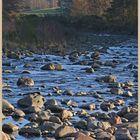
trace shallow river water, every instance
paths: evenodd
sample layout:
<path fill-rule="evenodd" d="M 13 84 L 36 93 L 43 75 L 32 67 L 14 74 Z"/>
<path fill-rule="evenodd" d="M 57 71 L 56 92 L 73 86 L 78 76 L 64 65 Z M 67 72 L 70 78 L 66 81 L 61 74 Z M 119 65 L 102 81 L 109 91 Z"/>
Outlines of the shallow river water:
<path fill-rule="evenodd" d="M 53 87 L 59 87 L 63 91 L 68 90 L 66 89 L 72 90 L 75 94 L 78 92 L 94 92 L 98 91 L 102 92 L 101 96 L 106 100 L 112 99 L 123 98 L 126 104 L 129 104 L 129 102 L 137 101 L 137 81 L 135 77 L 134 78 L 134 73 L 137 73 L 137 68 L 133 69 L 126 68 L 130 64 L 137 66 L 138 60 L 138 50 L 137 43 L 135 39 L 131 39 L 117 46 L 110 46 L 106 53 L 101 53 L 100 57 L 100 61 L 103 62 L 114 60 L 121 62 L 114 68 L 107 66 L 103 66 L 99 69 L 93 73 L 86 73 L 84 69 L 91 66 L 85 65 L 78 65 L 74 64 L 69 60 L 68 56 L 62 57 L 63 56 L 45 55 L 38 55 L 34 54 L 33 56 L 27 57 L 23 56 L 21 60 L 10 59 L 4 56 L 3 57 L 3 63 L 12 63 L 12 66 L 7 66 L 3 65 L 3 70 L 11 70 L 13 73 L 3 73 L 3 83 L 8 84 L 11 91 L 9 92 L 3 89 L 3 97 L 11 103 L 18 108 L 17 101 L 22 98 L 22 94 L 25 94 L 29 92 L 39 91 L 46 99 L 53 98 L 61 101 L 66 99 L 70 99 L 77 102 L 80 107 L 84 102 L 89 103 L 93 102 L 97 105 L 97 109 L 93 112 L 99 111 L 103 112 L 98 105 L 102 104 L 95 98 L 89 95 L 87 96 L 66 96 L 68 95 L 59 96 L 53 95 Z M 109 92 L 108 83 L 100 83 L 94 80 L 98 77 L 106 76 L 111 74 L 116 75 L 117 77 L 117 82 L 125 82 L 129 80 L 133 81 L 134 85 L 133 91 L 133 97 L 123 97 L 119 95 L 110 94 Z M 16 85 L 17 81 L 21 76 L 30 77 L 35 81 L 35 86 L 31 87 L 19 87 Z M 49 62 L 57 63 L 62 64 L 64 71 L 44 71 L 39 68 L 45 64 Z M 13 122 L 21 127 L 30 121 L 25 119 L 18 121 L 13 120 L 11 117 L 7 117 L 2 123 Z M 90 61 L 89 57 L 92 52 L 88 52 L 86 56 L 84 54 L 80 56 L 80 60 L 85 60 Z M 21 140 L 25 140 L 28 139 L 16 134 L 16 139 Z M 26 68 L 22 66 L 27 63 L 32 64 L 32 67 Z M 26 70 L 30 71 L 30 74 L 22 74 L 22 70 Z M 73 122 L 79 119 L 77 115 L 70 121 Z M 31 138 L 31 140 L 40 140 L 43 138 Z M 40 61 L 33 61 L 34 58 L 38 58 Z M 75 107 L 74 110 L 76 111 L 81 108 Z M 48 96 L 49 93 L 52 93 L 52 95 Z M 90 114 L 94 111 L 89 111 Z M 63 106 L 67 108 L 64 104 Z"/>

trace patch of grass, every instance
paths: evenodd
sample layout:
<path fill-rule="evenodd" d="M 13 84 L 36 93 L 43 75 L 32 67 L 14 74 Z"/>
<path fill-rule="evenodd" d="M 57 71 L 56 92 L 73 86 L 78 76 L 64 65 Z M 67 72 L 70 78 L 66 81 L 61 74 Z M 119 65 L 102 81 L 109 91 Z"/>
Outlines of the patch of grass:
<path fill-rule="evenodd" d="M 51 16 L 56 15 L 64 15 L 66 13 L 65 9 L 59 8 L 49 8 L 45 9 L 36 9 L 28 11 L 25 11 L 20 14 L 27 15 L 35 15 L 39 16 L 48 15 L 53 15 Z"/>

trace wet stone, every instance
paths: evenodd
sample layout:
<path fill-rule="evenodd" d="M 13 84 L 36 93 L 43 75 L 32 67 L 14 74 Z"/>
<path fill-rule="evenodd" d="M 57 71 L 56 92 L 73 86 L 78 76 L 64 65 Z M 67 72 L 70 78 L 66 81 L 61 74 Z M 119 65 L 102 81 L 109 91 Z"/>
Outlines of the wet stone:
<path fill-rule="evenodd" d="M 73 140 L 95 140 L 95 139 L 89 136 L 88 136 L 81 132 L 77 132 L 75 135 L 75 139 Z"/>
<path fill-rule="evenodd" d="M 100 53 L 99 52 L 95 52 L 91 54 L 91 58 L 94 59 L 98 59 L 100 55 Z"/>
<path fill-rule="evenodd" d="M 79 107 L 85 109 L 90 110 L 95 110 L 96 108 L 96 107 L 94 103 L 87 103 L 89 104 L 84 104 Z"/>
<path fill-rule="evenodd" d="M 96 79 L 96 81 L 100 82 L 104 82 L 111 83 L 116 82 L 117 77 L 113 75 L 111 75 L 102 77 Z"/>
<path fill-rule="evenodd" d="M 2 99 L 2 112 L 10 112 L 14 111 L 14 106 L 6 100 L 4 99 Z"/>
<path fill-rule="evenodd" d="M 39 111 L 41 112 L 37 112 L 36 116 L 37 114 L 36 119 L 36 120 L 40 122 L 47 121 L 50 119 L 50 112 L 46 111 Z"/>
<path fill-rule="evenodd" d="M 31 74 L 31 72 L 26 70 L 22 71 L 22 74 Z"/>
<path fill-rule="evenodd" d="M 20 117 L 24 117 L 25 115 L 25 114 L 22 110 L 18 109 L 15 109 L 13 115 L 12 116 L 16 118 Z"/>
<path fill-rule="evenodd" d="M 68 126 L 63 126 L 65 125 L 61 126 L 57 129 L 56 129 L 55 133 L 55 137 L 58 138 L 62 138 L 70 136 L 74 134 L 75 132 L 76 134 L 76 129 L 72 127 Z"/>
<path fill-rule="evenodd" d="M 124 93 L 122 89 L 118 88 L 113 88 L 109 91 L 113 94 L 122 95 Z"/>
<path fill-rule="evenodd" d="M 102 129 L 105 130 L 111 127 L 111 124 L 109 122 L 105 121 L 101 121 L 97 123 L 97 126 Z"/>
<path fill-rule="evenodd" d="M 62 120 L 71 118 L 72 116 L 73 118 L 73 113 L 72 112 L 67 110 L 63 110 L 60 114 L 60 117 Z"/>
<path fill-rule="evenodd" d="M 40 68 L 43 70 L 55 70 L 59 71 L 63 70 L 63 68 L 61 64 L 47 63 L 49 64 L 46 64 Z"/>
<path fill-rule="evenodd" d="M 103 131 L 104 132 L 100 132 L 96 134 L 96 139 L 101 140 L 115 140 L 115 137 L 111 134 L 107 132 Z"/>
<path fill-rule="evenodd" d="M 115 135 L 116 139 L 121 140 L 127 139 L 128 140 L 133 140 L 134 139 L 131 135 L 128 129 L 124 128 L 120 128 L 122 129 L 118 129 L 115 133 Z"/>
<path fill-rule="evenodd" d="M 79 59 L 79 53 L 75 52 L 73 52 L 69 55 L 69 59 L 73 62 Z"/>
<path fill-rule="evenodd" d="M 116 82 L 114 83 L 109 83 L 109 86 L 107 87 L 112 88 L 121 88 L 121 83 Z"/>
<path fill-rule="evenodd" d="M 19 130 L 19 127 L 11 123 L 7 124 L 3 124 L 2 128 L 3 132 L 7 133 L 11 133 Z"/>
<path fill-rule="evenodd" d="M 129 91 L 125 91 L 127 92 L 124 92 L 122 96 L 127 97 L 132 97 L 133 95 L 133 93 Z"/>
<path fill-rule="evenodd" d="M 62 104 L 66 104 L 67 106 L 78 107 L 78 103 L 75 102 L 71 100 L 64 100 L 60 103 Z"/>
<path fill-rule="evenodd" d="M 24 112 L 28 114 L 32 113 L 36 113 L 41 111 L 43 109 L 41 107 L 35 106 L 30 106 L 28 107 L 23 109 Z"/>
<path fill-rule="evenodd" d="M 44 122 L 43 123 L 40 127 L 40 128 L 42 132 L 45 131 L 54 131 L 60 127 L 62 125 L 57 123 L 46 121 Z"/>
<path fill-rule="evenodd" d="M 26 137 L 32 136 L 39 137 L 41 136 L 41 131 L 39 129 L 27 126 L 25 126 L 19 130 L 19 135 L 22 135 Z"/>
<path fill-rule="evenodd" d="M 10 136 L 6 133 L 2 132 L 1 131 L 2 140 L 11 140 Z"/>
<path fill-rule="evenodd" d="M 32 67 L 32 64 L 28 63 L 26 63 L 26 65 L 25 63 L 23 67 L 27 68 Z"/>
<path fill-rule="evenodd" d="M 52 112 L 57 113 L 58 111 L 58 113 L 64 110 L 63 109 L 60 105 L 59 105 L 57 101 L 53 99 L 49 99 L 51 100 L 47 100 L 45 104 L 45 109 L 50 109 Z"/>
<path fill-rule="evenodd" d="M 74 94 L 75 93 L 70 90 L 65 90 L 63 93 L 63 95 L 73 96 Z"/>
<path fill-rule="evenodd" d="M 18 79 L 17 84 L 19 86 L 34 86 L 34 83 L 33 79 L 32 79 L 28 77 L 22 77 Z"/>
<path fill-rule="evenodd" d="M 12 71 L 10 70 L 3 70 L 3 73 L 12 73 Z"/>
<path fill-rule="evenodd" d="M 87 121 L 83 120 L 79 120 L 81 121 L 77 122 L 75 126 L 80 129 L 87 129 Z"/>
<path fill-rule="evenodd" d="M 100 106 L 100 108 L 104 111 L 109 111 L 115 108 L 114 104 L 110 102 L 103 102 Z"/>
<path fill-rule="evenodd" d="M 96 120 L 89 119 L 87 121 L 87 130 L 92 131 L 98 128 L 98 127 L 97 124 L 98 126 L 97 122 L 94 121 Z"/>
<path fill-rule="evenodd" d="M 94 71 L 94 69 L 92 68 L 86 68 L 86 73 L 93 73 Z"/>
<path fill-rule="evenodd" d="M 122 121 L 121 117 L 120 117 L 116 115 L 117 116 L 112 117 L 110 120 L 110 122 L 112 125 L 117 124 L 121 124 L 122 122 Z"/>
<path fill-rule="evenodd" d="M 11 52 L 7 54 L 7 57 L 11 59 L 20 59 L 21 57 L 21 55 L 17 53 L 13 52 Z"/>
<path fill-rule="evenodd" d="M 55 123 L 63 125 L 61 124 L 63 124 L 59 117 L 54 116 L 50 116 L 52 117 L 49 117 L 49 121 Z"/>
<path fill-rule="evenodd" d="M 41 95 L 37 93 L 33 93 L 35 94 L 30 94 L 26 96 L 19 100 L 18 101 L 18 105 L 22 107 L 29 107 L 33 106 L 42 108 L 43 107 L 45 102 L 45 98 Z"/>
<path fill-rule="evenodd" d="M 123 117 L 123 116 L 131 111 L 130 107 L 124 107 L 117 113 L 118 115 Z"/>

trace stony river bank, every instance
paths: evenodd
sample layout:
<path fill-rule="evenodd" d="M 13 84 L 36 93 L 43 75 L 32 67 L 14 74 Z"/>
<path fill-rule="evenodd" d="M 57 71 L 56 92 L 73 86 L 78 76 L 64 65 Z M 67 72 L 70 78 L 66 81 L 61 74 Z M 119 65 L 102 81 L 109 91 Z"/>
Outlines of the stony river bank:
<path fill-rule="evenodd" d="M 138 84 L 137 75 L 138 67 L 138 51 L 137 40 L 135 39 L 128 38 L 128 40 L 117 45 L 113 45 L 106 48 L 96 45 L 93 50 L 81 52 L 76 50 L 68 55 L 61 56 L 53 55 L 39 55 L 32 53 L 19 54 L 12 52 L 3 55 L 3 102 L 2 100 L 3 123 L 2 127 L 5 140 L 11 139 L 24 140 L 28 139 L 33 140 L 110 140 L 137 140 L 138 126 Z"/>

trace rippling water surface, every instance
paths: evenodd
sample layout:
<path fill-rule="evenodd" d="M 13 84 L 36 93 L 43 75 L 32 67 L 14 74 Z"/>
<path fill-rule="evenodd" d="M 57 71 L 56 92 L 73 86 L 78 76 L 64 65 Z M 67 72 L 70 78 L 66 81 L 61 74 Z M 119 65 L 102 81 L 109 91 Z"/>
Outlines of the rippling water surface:
<path fill-rule="evenodd" d="M 3 73 L 3 82 L 8 84 L 12 91 L 12 92 L 3 91 L 3 98 L 7 99 L 11 103 L 17 108 L 17 101 L 22 98 L 21 93 L 26 93 L 36 91 L 41 91 L 42 95 L 46 97 L 46 99 L 52 98 L 56 99 L 60 101 L 63 99 L 71 99 L 75 101 L 80 105 L 83 104 L 83 100 L 87 102 L 92 102 L 97 104 L 97 111 L 101 111 L 98 105 L 100 104 L 97 99 L 91 96 L 81 97 L 83 96 L 48 96 L 48 94 L 53 92 L 52 87 L 59 87 L 62 91 L 68 89 L 72 90 L 75 93 L 82 91 L 83 92 L 89 92 L 100 91 L 106 93 L 102 95 L 105 100 L 111 99 L 122 98 L 126 101 L 126 104 L 133 101 L 137 100 L 137 81 L 134 77 L 134 72 L 137 72 L 137 69 L 128 69 L 127 66 L 132 63 L 137 66 L 138 60 L 138 52 L 137 43 L 135 39 L 130 39 L 130 40 L 121 44 L 117 46 L 110 46 L 106 53 L 101 53 L 100 61 L 103 62 L 111 60 L 115 60 L 121 63 L 114 68 L 107 66 L 103 66 L 98 70 L 91 74 L 86 73 L 84 69 L 91 66 L 81 65 L 75 65 L 69 60 L 67 55 L 64 59 L 62 56 L 46 55 L 35 55 L 35 54 L 31 57 L 24 57 L 19 60 L 10 59 L 6 57 L 3 57 L 3 63 L 11 62 L 13 66 L 3 66 L 3 70 L 12 70 L 12 73 Z M 133 89 L 134 96 L 130 98 L 123 97 L 116 95 L 108 94 L 109 88 L 107 83 L 100 83 L 95 81 L 95 78 L 103 76 L 112 74 L 117 76 L 117 82 L 125 82 L 128 80 L 132 80 L 135 85 Z M 16 85 L 18 78 L 22 76 L 27 76 L 32 78 L 35 82 L 35 86 L 30 88 L 29 87 L 21 88 Z M 44 64 L 48 63 L 47 59 L 51 60 L 48 62 L 58 63 L 62 64 L 64 68 L 64 71 L 44 71 L 40 69 Z M 20 121 L 14 121 L 11 117 L 7 117 L 3 122 L 5 123 L 9 122 L 13 122 L 21 127 L 28 123 L 28 120 L 24 119 Z M 83 54 L 80 58 L 80 60 L 85 60 L 92 61 Z M 16 138 L 20 140 L 27 140 L 23 137 L 16 134 Z M 32 64 L 32 67 L 28 68 L 22 67 L 27 63 Z M 31 74 L 22 74 L 22 70 L 29 70 Z M 40 61 L 34 61 L 32 60 L 37 57 L 40 57 Z M 76 115 L 71 121 L 79 120 L 79 119 Z M 40 140 L 43 138 L 30 138 L 36 140 Z M 45 85 L 45 87 L 41 87 L 41 85 Z M 79 108 L 75 108 L 75 110 L 79 110 Z M 91 51 L 87 56 L 91 54 Z M 79 77 L 79 80 L 76 78 Z"/>

